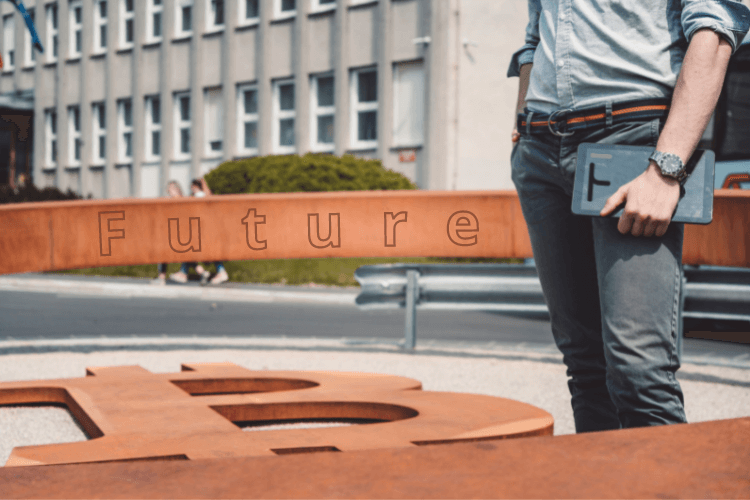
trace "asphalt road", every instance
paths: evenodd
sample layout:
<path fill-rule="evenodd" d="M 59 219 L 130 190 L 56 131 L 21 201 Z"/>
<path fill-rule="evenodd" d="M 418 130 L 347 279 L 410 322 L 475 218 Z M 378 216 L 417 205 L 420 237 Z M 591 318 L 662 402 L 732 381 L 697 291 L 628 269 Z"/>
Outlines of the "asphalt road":
<path fill-rule="evenodd" d="M 219 338 L 258 337 L 372 338 L 399 340 L 403 338 L 404 311 L 361 311 L 354 306 L 324 304 L 212 302 L 181 299 L 90 297 L 16 291 L 0 291 L 0 340 L 11 339 L 22 340 L 118 337 L 215 337 Z M 426 310 L 417 312 L 417 339 L 467 341 L 491 341 L 546 346 L 553 344 L 548 321 L 519 318 L 488 312 L 458 312 Z M 683 347 L 684 355 L 734 358 L 738 356 L 750 357 L 750 345 L 685 338 Z"/>

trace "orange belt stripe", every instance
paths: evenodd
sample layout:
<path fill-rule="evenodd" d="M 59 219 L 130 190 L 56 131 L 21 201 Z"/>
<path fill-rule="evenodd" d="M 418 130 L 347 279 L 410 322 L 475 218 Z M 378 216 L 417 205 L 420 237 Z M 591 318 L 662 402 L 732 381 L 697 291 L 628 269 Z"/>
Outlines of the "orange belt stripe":
<path fill-rule="evenodd" d="M 612 115 L 615 116 L 630 113 L 643 111 L 666 110 L 670 107 L 667 105 L 654 105 L 650 106 L 640 106 L 613 111 Z M 568 124 L 581 123 L 581 122 L 590 121 L 606 118 L 606 113 L 601 113 L 599 114 L 574 118 L 567 121 Z M 547 125 L 549 121 L 533 121 L 530 125 L 535 126 Z M 526 127 L 526 122 L 522 121 L 521 125 Z M 551 124 L 556 124 L 556 121 L 552 121 Z"/>

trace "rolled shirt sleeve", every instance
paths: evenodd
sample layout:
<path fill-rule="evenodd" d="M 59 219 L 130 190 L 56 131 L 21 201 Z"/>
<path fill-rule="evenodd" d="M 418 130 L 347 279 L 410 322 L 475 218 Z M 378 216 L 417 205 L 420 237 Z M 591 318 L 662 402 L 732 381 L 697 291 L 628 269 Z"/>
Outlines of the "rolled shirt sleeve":
<path fill-rule="evenodd" d="M 541 10 L 541 0 L 528 0 L 529 22 L 526 29 L 525 44 L 517 51 L 513 55 L 507 73 L 507 77 L 511 77 L 520 76 L 520 68 L 522 65 L 532 63 L 535 51 L 540 39 L 539 34 L 539 21 Z"/>
<path fill-rule="evenodd" d="M 682 8 L 681 21 L 684 35 L 689 42 L 696 31 L 700 29 L 708 28 L 719 34 L 729 42 L 732 48 L 732 52 L 736 51 L 750 28 L 750 9 L 739 0 L 682 0 Z"/>

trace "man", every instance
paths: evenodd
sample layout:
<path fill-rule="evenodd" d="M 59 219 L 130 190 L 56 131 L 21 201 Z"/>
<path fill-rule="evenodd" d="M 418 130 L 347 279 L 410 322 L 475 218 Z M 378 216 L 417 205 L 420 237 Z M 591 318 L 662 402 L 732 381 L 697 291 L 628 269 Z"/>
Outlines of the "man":
<path fill-rule="evenodd" d="M 528 0 L 529 14 L 525 45 L 513 56 L 507 76 L 520 76 L 517 127 L 513 132 L 512 173 L 530 235 L 535 260 L 550 315 L 553 335 L 567 365 L 576 432 L 582 432 L 686 422 L 682 390 L 674 375 L 680 366 L 677 343 L 683 232 L 682 224 L 669 223 L 678 201 L 684 166 L 694 151 L 717 103 L 729 58 L 750 28 L 750 11 L 738 0 Z M 599 217 L 578 216 L 571 213 L 571 199 L 578 144 L 585 142 L 652 146 L 656 151 L 640 176 L 620 189 L 607 202 Z M 624 213 L 619 219 L 604 217 L 624 203 Z"/>

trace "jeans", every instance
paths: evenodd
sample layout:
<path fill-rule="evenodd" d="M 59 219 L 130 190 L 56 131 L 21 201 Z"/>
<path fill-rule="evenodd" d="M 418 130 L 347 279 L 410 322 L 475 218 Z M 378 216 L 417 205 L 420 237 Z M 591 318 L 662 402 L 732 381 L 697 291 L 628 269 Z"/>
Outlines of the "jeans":
<path fill-rule="evenodd" d="M 575 215 L 570 211 L 578 145 L 583 142 L 655 146 L 663 123 L 658 119 L 623 122 L 605 127 L 578 131 L 570 137 L 559 137 L 549 133 L 528 135 L 524 129 L 512 152 L 512 178 L 517 189 L 546 303 L 550 313 L 552 334 L 566 364 L 576 431 L 583 432 L 686 422 L 683 395 L 675 374 L 680 365 L 677 343 L 680 297 L 683 224 L 671 223 L 664 237 L 636 237 L 619 233 L 616 219 Z"/>

